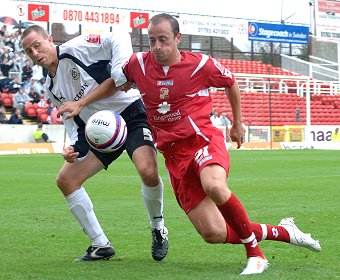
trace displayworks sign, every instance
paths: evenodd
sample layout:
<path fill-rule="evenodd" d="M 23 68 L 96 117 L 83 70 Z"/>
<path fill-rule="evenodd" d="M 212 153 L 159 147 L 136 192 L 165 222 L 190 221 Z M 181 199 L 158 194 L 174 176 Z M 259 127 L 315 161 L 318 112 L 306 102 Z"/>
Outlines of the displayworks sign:
<path fill-rule="evenodd" d="M 308 27 L 291 25 L 277 24 L 272 24 L 257 22 L 248 22 L 248 40 L 271 42 L 290 43 L 299 44 L 308 44 L 308 35 L 309 29 Z"/>

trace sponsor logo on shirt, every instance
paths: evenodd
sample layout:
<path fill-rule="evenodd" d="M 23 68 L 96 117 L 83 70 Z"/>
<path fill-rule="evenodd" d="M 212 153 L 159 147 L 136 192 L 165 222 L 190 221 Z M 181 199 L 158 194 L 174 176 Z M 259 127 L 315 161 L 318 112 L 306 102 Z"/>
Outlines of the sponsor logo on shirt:
<path fill-rule="evenodd" d="M 73 101 L 77 101 L 81 99 L 84 95 L 85 89 L 90 85 L 86 83 L 82 85 L 80 90 L 77 94 L 73 100 Z"/>
<path fill-rule="evenodd" d="M 170 112 L 170 104 L 166 103 L 168 102 L 164 102 L 161 104 L 159 104 L 157 111 L 162 114 L 166 114 L 169 110 Z"/>
<path fill-rule="evenodd" d="M 157 86 L 172 86 L 174 85 L 174 81 L 172 80 L 165 80 L 163 81 L 157 81 Z"/>
<path fill-rule="evenodd" d="M 172 122 L 179 121 L 181 119 L 181 115 L 179 110 L 175 111 L 177 112 L 174 112 L 167 114 L 164 113 L 163 115 L 159 116 L 153 116 L 154 121 L 165 121 Z M 170 105 L 168 104 L 164 104 L 165 102 L 162 104 L 158 106 L 169 106 L 170 109 Z M 157 111 L 161 113 L 160 109 Z M 167 110 L 166 112 L 168 112 Z"/>
<path fill-rule="evenodd" d="M 99 34 L 90 34 L 84 37 L 85 39 L 88 43 L 99 44 L 101 43 L 101 38 Z"/>
<path fill-rule="evenodd" d="M 78 80 L 80 77 L 80 75 L 79 70 L 78 72 L 76 68 L 72 68 L 70 71 L 72 79 L 74 80 Z"/>

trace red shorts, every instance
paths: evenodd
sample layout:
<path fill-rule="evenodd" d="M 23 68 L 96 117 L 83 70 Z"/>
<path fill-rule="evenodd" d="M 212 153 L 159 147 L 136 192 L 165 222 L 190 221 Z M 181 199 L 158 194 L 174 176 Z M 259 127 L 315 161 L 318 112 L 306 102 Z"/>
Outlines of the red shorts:
<path fill-rule="evenodd" d="M 174 142 L 167 146 L 166 150 L 163 154 L 165 158 L 165 163 L 169 173 L 171 184 L 179 204 L 186 214 L 195 207 L 207 196 L 202 187 L 199 174 L 204 167 L 211 164 L 217 164 L 221 166 L 225 169 L 228 177 L 230 162 L 227 150 L 224 137 L 220 131 L 216 129 L 215 134 L 207 137 L 209 138 L 205 140 L 202 136 L 196 135 L 191 138 Z"/>

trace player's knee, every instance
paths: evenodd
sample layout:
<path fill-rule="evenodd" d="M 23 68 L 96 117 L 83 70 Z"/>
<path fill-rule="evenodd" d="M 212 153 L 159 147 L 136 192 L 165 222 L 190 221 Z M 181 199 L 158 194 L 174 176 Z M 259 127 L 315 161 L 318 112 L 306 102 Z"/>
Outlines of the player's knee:
<path fill-rule="evenodd" d="M 159 177 L 157 167 L 149 166 L 145 166 L 141 168 L 138 171 L 142 180 L 145 185 L 150 186 L 155 186 L 159 184 Z"/>
<path fill-rule="evenodd" d="M 144 184 L 148 186 L 155 186 L 159 184 L 159 178 L 157 164 L 156 160 L 150 159 L 148 160 L 140 161 L 136 164 L 136 168 Z"/>
<path fill-rule="evenodd" d="M 220 182 L 215 182 L 215 184 L 208 185 L 204 188 L 207 195 L 209 197 L 217 204 L 222 204 L 229 199 L 230 195 L 231 195 L 230 190 L 226 187 L 224 183 L 223 184 Z"/>
<path fill-rule="evenodd" d="M 56 177 L 56 182 L 57 186 L 61 189 L 63 189 L 68 185 L 67 181 L 68 183 L 68 178 L 64 175 L 62 173 L 58 173 Z"/>
<path fill-rule="evenodd" d="M 210 243 L 224 243 L 224 242 L 226 238 L 226 232 L 224 231 L 226 230 L 214 228 L 216 229 L 209 229 L 202 232 L 201 231 L 201 235 L 205 242 Z"/>

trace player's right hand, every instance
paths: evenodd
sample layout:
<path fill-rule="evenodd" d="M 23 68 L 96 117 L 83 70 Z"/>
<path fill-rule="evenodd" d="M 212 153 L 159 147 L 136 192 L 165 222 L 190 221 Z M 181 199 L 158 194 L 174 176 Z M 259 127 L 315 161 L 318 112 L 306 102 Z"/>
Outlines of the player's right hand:
<path fill-rule="evenodd" d="M 59 108 L 57 116 L 58 118 L 65 113 L 69 113 L 64 116 L 65 121 L 66 120 L 67 120 L 74 117 L 75 116 L 79 115 L 82 109 L 82 107 L 79 103 L 75 101 L 70 101 L 72 102 L 67 102 L 63 103 L 61 107 Z"/>
<path fill-rule="evenodd" d="M 126 92 L 132 88 L 132 82 L 128 82 L 123 85 L 119 87 L 120 92 L 121 91 L 125 91 Z"/>
<path fill-rule="evenodd" d="M 232 141 L 237 143 L 237 149 L 239 149 L 244 141 L 245 133 L 245 129 L 242 124 L 238 125 L 234 123 L 231 128 L 230 131 L 230 137 Z"/>
<path fill-rule="evenodd" d="M 63 149 L 62 155 L 67 162 L 72 163 L 76 162 L 77 158 L 79 154 L 79 152 L 75 152 L 73 146 L 68 146 L 68 147 Z"/>

